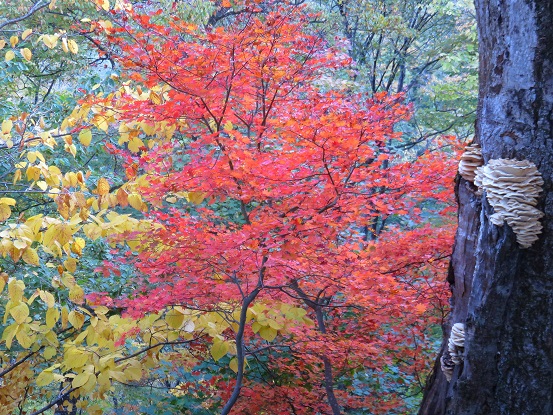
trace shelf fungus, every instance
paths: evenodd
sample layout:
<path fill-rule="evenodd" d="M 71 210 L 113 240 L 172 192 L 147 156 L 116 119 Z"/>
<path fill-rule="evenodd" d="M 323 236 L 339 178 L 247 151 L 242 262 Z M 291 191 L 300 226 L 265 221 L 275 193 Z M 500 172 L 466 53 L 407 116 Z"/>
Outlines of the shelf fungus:
<path fill-rule="evenodd" d="M 463 323 L 455 323 L 452 328 L 448 343 L 448 349 L 445 351 L 440 360 L 441 365 L 441 369 L 448 381 L 451 381 L 455 365 L 459 365 L 463 362 L 464 346 L 465 332 Z"/>
<path fill-rule="evenodd" d="M 466 180 L 474 183 L 477 168 L 483 165 L 483 161 L 481 149 L 478 144 L 471 144 L 466 147 L 464 152 L 460 158 L 458 170 L 460 175 Z"/>
<path fill-rule="evenodd" d="M 496 225 L 501 227 L 505 221 L 512 228 L 516 235 L 518 244 L 523 248 L 528 248 L 538 239 L 538 235 L 542 232 L 542 226 L 539 220 L 544 214 L 535 207 L 544 183 L 541 175 L 534 164 L 526 160 L 520 161 L 509 159 L 493 159 L 484 166 L 477 168 L 474 182 L 480 191 L 485 191 L 487 199 L 494 211 L 489 220 Z"/>

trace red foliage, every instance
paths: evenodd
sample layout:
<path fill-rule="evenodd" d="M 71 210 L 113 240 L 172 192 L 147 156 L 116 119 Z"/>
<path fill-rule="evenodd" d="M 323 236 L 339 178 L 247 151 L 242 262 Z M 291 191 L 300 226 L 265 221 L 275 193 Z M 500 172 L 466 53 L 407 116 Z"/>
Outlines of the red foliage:
<path fill-rule="evenodd" d="M 381 94 L 371 97 L 335 90 L 321 81 L 326 73 L 333 76 L 350 62 L 338 52 L 328 48 L 319 37 L 306 33 L 307 16 L 296 9 L 281 9 L 262 16 L 243 12 L 231 26 L 204 31 L 176 19 L 166 26 L 153 24 L 147 16 L 129 15 L 142 30 L 114 29 L 109 39 L 123 50 L 119 58 L 129 79 L 146 87 L 167 86 L 162 98 L 141 101 L 126 95 L 116 97 L 122 120 L 161 121 L 176 128 L 178 139 L 137 154 L 125 154 L 129 175 L 147 173 L 150 186 L 141 192 L 154 207 L 148 215 L 162 226 L 150 233 L 134 264 L 146 278 L 136 297 L 125 302 L 131 314 L 139 314 L 176 304 L 204 310 L 216 309 L 221 303 L 243 304 L 248 295 L 256 293 L 255 301 L 292 303 L 305 308 L 316 324 L 283 331 L 274 343 L 278 346 L 264 350 L 271 380 L 265 383 L 248 376 L 235 413 L 328 413 L 323 363 L 325 357 L 331 363 L 338 402 L 343 407 L 363 407 L 383 414 L 402 403 L 397 392 L 382 389 L 378 399 L 363 390 L 382 381 L 385 368 L 396 367 L 402 376 L 418 376 L 425 370 L 424 345 L 427 327 L 445 307 L 444 266 L 452 241 L 452 228 L 446 213 L 452 208 L 451 190 L 455 169 L 446 153 L 434 152 L 412 160 L 392 149 L 402 139 L 393 126 L 408 117 L 409 108 L 402 104 L 402 97 Z M 183 203 L 170 206 L 162 202 L 167 195 L 185 191 L 206 196 L 199 206 Z M 245 345 L 255 349 L 265 343 L 247 327 Z M 440 218 L 437 227 L 426 224 L 428 217 Z M 231 391 L 220 391 L 224 399 Z"/>

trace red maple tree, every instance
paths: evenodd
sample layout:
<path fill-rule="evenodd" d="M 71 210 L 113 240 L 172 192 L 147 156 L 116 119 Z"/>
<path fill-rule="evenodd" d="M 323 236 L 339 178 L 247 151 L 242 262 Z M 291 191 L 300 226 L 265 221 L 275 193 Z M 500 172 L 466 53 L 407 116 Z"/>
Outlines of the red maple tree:
<path fill-rule="evenodd" d="M 111 148 L 125 160 L 129 176 L 146 173 L 148 184 L 140 190 L 151 208 L 147 215 L 161 226 L 145 235 L 126 235 L 141 240 L 140 252 L 132 260 L 142 275 L 135 297 L 121 301 L 133 315 L 177 305 L 193 310 L 221 312 L 231 322 L 224 336 L 236 346 L 236 376 L 231 381 L 222 376 L 217 379 L 217 399 L 223 403 L 222 413 L 340 413 L 345 408 L 370 408 L 371 413 L 385 413 L 402 404 L 398 393 L 382 386 L 388 369 L 398 369 L 398 378 L 420 375 L 426 369 L 424 355 L 428 324 L 437 321 L 436 309 L 443 309 L 446 295 L 440 282 L 453 237 L 446 215 L 452 209 L 449 190 L 455 170 L 447 153 L 435 151 L 413 160 L 393 149 L 402 137 L 393 127 L 410 115 L 402 97 L 380 94 L 370 97 L 336 88 L 330 80 L 350 65 L 349 59 L 309 31 L 310 16 L 303 9 L 274 6 L 274 11 L 262 14 L 250 4 L 229 25 L 205 30 L 177 19 L 158 25 L 149 17 L 131 11 L 120 17 L 120 27 L 108 30 L 110 43 L 120 48 L 119 58 L 131 87 L 152 90 L 145 100 L 121 93 L 101 101 L 118 109 L 120 123 L 140 122 L 176 130 L 174 138 L 148 148 L 142 143 L 133 151 Z M 269 317 L 271 308 L 286 310 L 286 305 L 304 308 L 307 319 L 293 313 L 287 316 L 297 324 L 286 324 L 286 311 Z M 245 362 L 263 357 L 265 376 L 248 375 Z M 256 303 L 267 307 L 269 325 L 263 325 L 252 315 Z M 426 224 L 428 216 L 443 217 L 437 227 Z M 378 399 L 369 389 L 381 385 Z"/>

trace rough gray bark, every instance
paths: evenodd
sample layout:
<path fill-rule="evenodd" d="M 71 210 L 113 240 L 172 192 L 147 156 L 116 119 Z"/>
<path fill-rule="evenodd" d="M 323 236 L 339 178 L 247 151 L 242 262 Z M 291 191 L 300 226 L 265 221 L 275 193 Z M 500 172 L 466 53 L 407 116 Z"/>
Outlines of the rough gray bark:
<path fill-rule="evenodd" d="M 467 314 L 469 298 L 472 286 L 472 278 L 475 266 L 478 231 L 480 227 L 481 197 L 476 196 L 474 186 L 458 176 L 455 190 L 458 207 L 459 224 L 456 236 L 454 249 L 450 265 L 448 279 L 452 292 L 451 302 L 452 310 L 446 325 L 443 327 L 444 337 L 440 351 L 432 372 L 428 380 L 423 400 L 419 414 L 424 415 L 436 415 L 445 414 L 448 394 L 451 394 L 450 386 L 441 370 L 440 363 L 440 358 L 447 347 L 447 341 L 453 323 L 465 321 Z M 456 368 L 452 381 L 452 385 L 459 373 L 459 368 Z"/>
<path fill-rule="evenodd" d="M 493 211 L 485 199 L 474 194 L 469 183 L 461 178 L 457 188 L 459 204 L 459 227 L 452 259 L 450 278 L 453 308 L 446 335 L 452 323 L 464 322 L 466 326 L 465 364 L 457 368 L 449 385 L 441 373 L 435 372 L 428 385 L 419 415 L 455 414 L 460 415 L 518 415 L 553 414 L 553 0 L 476 0 L 480 45 L 480 89 L 476 140 L 481 144 L 485 162 L 499 158 L 527 159 L 536 164 L 544 179 L 543 194 L 538 208 L 545 212 L 543 233 L 538 241 L 529 249 L 520 249 L 510 226 L 497 227 L 488 221 Z"/>

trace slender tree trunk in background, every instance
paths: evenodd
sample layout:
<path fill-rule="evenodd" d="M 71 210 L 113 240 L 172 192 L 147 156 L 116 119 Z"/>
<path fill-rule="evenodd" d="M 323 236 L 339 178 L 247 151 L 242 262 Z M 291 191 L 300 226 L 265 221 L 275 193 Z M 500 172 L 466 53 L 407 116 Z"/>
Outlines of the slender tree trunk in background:
<path fill-rule="evenodd" d="M 492 159 L 502 158 L 527 159 L 537 166 L 544 179 L 543 194 L 537 207 L 546 214 L 541 221 L 544 228 L 539 240 L 527 249 L 520 249 L 510 226 L 494 226 L 489 220 L 493 210 L 484 198 L 474 194 L 474 187 L 462 178 L 458 182 L 456 192 L 459 203 L 459 227 L 456 239 L 449 278 L 452 288 L 452 314 L 445 331 L 448 336 L 452 323 L 466 323 L 465 364 L 456 367 L 451 383 L 447 382 L 438 365 L 429 379 L 419 415 L 455 414 L 460 415 L 520 415 L 553 414 L 553 74 L 553 0 L 476 0 L 480 45 L 480 88 L 476 142 L 481 144 L 485 163 Z"/>

